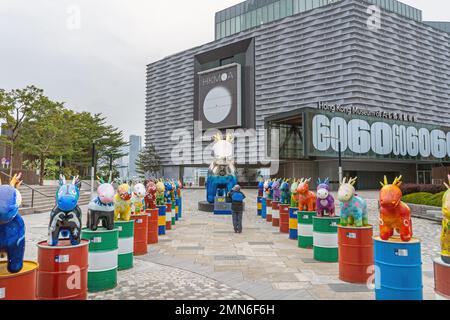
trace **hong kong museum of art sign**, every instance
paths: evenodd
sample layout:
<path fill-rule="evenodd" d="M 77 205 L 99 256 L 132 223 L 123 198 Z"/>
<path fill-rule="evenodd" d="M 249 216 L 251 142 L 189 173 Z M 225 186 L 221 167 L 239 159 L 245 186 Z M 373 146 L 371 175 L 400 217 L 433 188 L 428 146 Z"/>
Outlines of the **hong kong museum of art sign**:
<path fill-rule="evenodd" d="M 429 161 L 441 162 L 450 160 L 450 129 L 435 125 L 423 124 L 407 121 L 392 120 L 388 118 L 337 112 L 331 112 L 318 109 L 306 108 L 304 115 L 304 128 L 307 134 L 307 145 L 305 149 L 309 157 L 336 157 L 339 149 L 339 140 L 341 144 L 342 157 L 359 159 Z"/>

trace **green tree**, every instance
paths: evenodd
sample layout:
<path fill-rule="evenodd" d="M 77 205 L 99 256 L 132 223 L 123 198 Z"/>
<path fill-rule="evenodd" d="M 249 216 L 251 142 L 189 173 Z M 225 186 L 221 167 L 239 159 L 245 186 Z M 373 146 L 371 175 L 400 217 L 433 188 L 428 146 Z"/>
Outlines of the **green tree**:
<path fill-rule="evenodd" d="M 18 140 L 18 145 L 23 153 L 36 157 L 39 161 L 40 166 L 39 170 L 40 184 L 43 185 L 45 174 L 45 164 L 48 159 L 63 156 L 67 157 L 72 155 L 74 151 L 72 147 L 73 138 L 65 120 L 72 112 L 64 108 L 63 104 L 54 102 L 48 100 L 41 104 L 34 107 L 35 114 L 33 118 L 28 120 L 23 123 L 22 132 Z"/>
<path fill-rule="evenodd" d="M 135 163 L 137 167 L 137 172 L 141 177 L 145 177 L 146 174 L 150 174 L 153 175 L 160 171 L 161 165 L 160 157 L 159 157 L 153 144 L 150 144 L 144 148 L 139 154 L 137 159 L 136 159 Z"/>
<path fill-rule="evenodd" d="M 11 158 L 10 171 L 11 176 L 14 165 L 14 160 L 16 143 L 21 133 L 24 123 L 28 120 L 34 117 L 39 106 L 48 102 L 48 98 L 43 95 L 43 90 L 37 88 L 33 86 L 28 86 L 24 89 L 17 89 L 7 92 L 5 90 L 1 90 L 0 97 L 0 118 L 5 120 L 4 127 L 8 130 L 8 134 L 3 139 L 10 147 L 10 156 Z"/>
<path fill-rule="evenodd" d="M 73 146 L 75 151 L 70 160 L 72 164 L 86 168 L 90 168 L 91 164 L 91 156 L 92 145 L 95 140 L 96 153 L 95 166 L 99 163 L 109 163 L 109 158 L 112 154 L 113 159 L 117 159 L 127 155 L 122 150 L 127 144 L 123 137 L 123 132 L 116 128 L 107 124 L 106 117 L 100 114 L 93 114 L 86 112 L 74 114 L 70 120 L 72 133 L 74 137 L 74 141 Z M 85 175 L 88 175 L 86 170 Z"/>

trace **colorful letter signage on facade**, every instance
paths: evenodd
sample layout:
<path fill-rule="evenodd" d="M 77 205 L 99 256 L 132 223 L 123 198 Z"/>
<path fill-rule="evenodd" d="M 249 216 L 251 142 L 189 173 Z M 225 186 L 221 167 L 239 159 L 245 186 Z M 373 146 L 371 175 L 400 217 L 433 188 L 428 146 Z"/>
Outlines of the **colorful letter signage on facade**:
<path fill-rule="evenodd" d="M 322 112 L 307 112 L 307 130 L 312 134 L 308 150 L 308 156 L 334 156 L 339 149 L 339 140 L 341 144 L 341 150 L 344 156 L 355 158 L 383 158 L 413 160 L 441 160 L 450 158 L 450 129 L 424 124 L 380 119 L 376 118 L 329 114 Z"/>

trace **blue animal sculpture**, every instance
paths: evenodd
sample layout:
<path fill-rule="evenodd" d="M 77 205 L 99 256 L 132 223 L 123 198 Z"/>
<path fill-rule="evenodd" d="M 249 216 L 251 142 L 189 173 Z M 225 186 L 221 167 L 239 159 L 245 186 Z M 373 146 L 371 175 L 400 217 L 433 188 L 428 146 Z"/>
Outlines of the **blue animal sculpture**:
<path fill-rule="evenodd" d="M 164 183 L 165 190 L 164 193 L 165 202 L 168 204 L 171 204 L 172 202 L 172 194 L 173 186 L 171 182 L 167 180 Z"/>
<path fill-rule="evenodd" d="M 274 194 L 273 188 L 274 180 L 271 180 L 268 184 L 268 197 L 266 197 L 270 200 L 273 200 Z"/>
<path fill-rule="evenodd" d="M 21 183 L 21 175 L 20 173 L 12 178 L 10 185 L 0 185 L 0 255 L 2 256 L 6 253 L 8 259 L 7 268 L 10 273 L 17 273 L 21 271 L 23 267 L 23 262 L 25 247 L 25 225 L 23 220 L 19 214 L 18 210 L 22 201 L 21 193 L 17 190 Z"/>
<path fill-rule="evenodd" d="M 340 186 L 338 193 L 338 200 L 342 203 L 340 204 L 341 212 L 341 220 L 340 222 L 341 226 L 348 226 L 363 227 L 369 225 L 368 216 L 367 204 L 365 200 L 355 194 L 355 188 L 354 186 L 358 178 L 350 178 L 348 182 L 346 182 L 346 178 L 344 178 Z"/>
<path fill-rule="evenodd" d="M 288 180 L 283 180 L 281 183 L 280 189 L 281 193 L 280 203 L 284 205 L 287 205 L 291 203 L 291 198 L 290 185 Z"/>
<path fill-rule="evenodd" d="M 329 178 L 326 178 L 323 182 L 319 177 L 317 184 L 318 184 L 317 193 L 317 206 L 316 204 L 317 212 L 317 217 L 323 217 L 327 213 L 331 217 L 335 217 L 335 202 L 333 197 L 330 192 Z"/>
<path fill-rule="evenodd" d="M 258 185 L 258 197 L 264 197 L 264 181 L 260 181 Z"/>
<path fill-rule="evenodd" d="M 48 244 L 51 246 L 57 246 L 58 244 L 60 235 L 64 238 L 69 238 L 72 245 L 78 245 L 81 239 L 82 213 L 78 205 L 79 196 L 80 196 L 81 181 L 76 176 L 71 183 L 67 183 L 65 177 L 61 174 L 59 185 L 56 196 L 56 205 L 50 214 L 50 219 L 48 231 Z"/>

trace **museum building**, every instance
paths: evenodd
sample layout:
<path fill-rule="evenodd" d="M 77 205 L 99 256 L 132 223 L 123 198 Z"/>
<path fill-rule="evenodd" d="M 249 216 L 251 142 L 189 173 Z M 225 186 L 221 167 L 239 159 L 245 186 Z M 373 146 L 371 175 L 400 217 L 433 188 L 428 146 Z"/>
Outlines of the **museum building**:
<path fill-rule="evenodd" d="M 146 144 L 153 143 L 162 160 L 164 175 L 182 179 L 196 170 L 205 171 L 207 165 L 199 154 L 212 141 L 195 142 L 199 135 L 210 129 L 266 132 L 262 143 L 249 144 L 237 163 L 237 167 L 255 170 L 268 167 L 267 162 L 249 162 L 249 153 L 263 153 L 267 159 L 279 159 L 279 177 L 330 177 L 335 184 L 338 180 L 337 157 L 342 154 L 344 175 L 359 176 L 358 189 L 376 188 L 384 173 L 391 178 L 402 173 L 405 182 L 440 183 L 450 163 L 450 22 L 423 22 L 422 11 L 394 0 L 249 0 L 215 14 L 215 41 L 170 56 L 147 65 L 146 120 Z M 190 150 L 181 162 L 173 159 L 180 150 Z M 255 175 L 248 180 L 257 180 Z"/>

